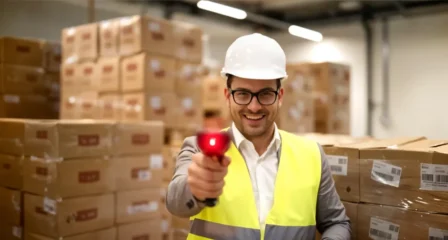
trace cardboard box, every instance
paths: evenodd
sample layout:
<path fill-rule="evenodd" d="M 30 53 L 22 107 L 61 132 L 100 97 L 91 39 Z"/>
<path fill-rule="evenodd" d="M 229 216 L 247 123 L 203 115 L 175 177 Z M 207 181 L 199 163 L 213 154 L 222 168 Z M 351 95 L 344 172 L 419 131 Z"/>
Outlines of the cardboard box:
<path fill-rule="evenodd" d="M 117 240 L 148 240 L 146 239 L 155 240 L 162 240 L 162 230 L 160 227 L 160 219 L 156 220 L 151 220 L 122 225 L 118 226 L 118 235 Z"/>
<path fill-rule="evenodd" d="M 76 50 L 78 54 L 80 61 L 87 60 L 95 60 L 98 56 L 98 44 L 99 40 L 98 25 L 97 23 L 90 23 L 78 26 L 77 25 L 76 38 L 76 43 L 77 45 Z"/>
<path fill-rule="evenodd" d="M 313 100 L 311 96 L 307 95 L 297 96 L 299 95 L 293 95 L 286 99 L 286 95 L 280 110 L 276 122 L 279 128 L 290 132 L 297 133 L 314 132 L 314 121 L 313 104 Z"/>
<path fill-rule="evenodd" d="M 173 58 L 144 53 L 139 54 L 123 58 L 121 65 L 122 81 L 122 89 L 124 92 L 141 91 L 149 93 L 170 92 L 174 92 L 175 88 L 176 70 L 175 60 Z"/>
<path fill-rule="evenodd" d="M 165 240 L 172 240 L 173 236 L 173 233 L 171 223 L 171 216 L 167 217 L 162 217 L 161 226 L 160 226 L 163 236 L 162 234 L 162 239 Z"/>
<path fill-rule="evenodd" d="M 60 78 L 60 73 L 58 73 L 46 72 L 44 75 L 44 79 L 46 91 L 48 95 L 47 95 L 50 101 L 51 100 L 60 101 L 61 83 Z"/>
<path fill-rule="evenodd" d="M 0 63 L 3 63 L 11 65 L 20 65 L 34 67 L 39 67 L 39 68 L 44 66 L 44 59 L 43 50 L 41 44 L 39 40 L 34 40 L 22 38 L 10 37 L 0 37 Z"/>
<path fill-rule="evenodd" d="M 44 57 L 45 61 L 44 67 L 47 72 L 59 73 L 62 61 L 62 53 L 61 44 L 58 42 L 44 41 L 43 44 Z"/>
<path fill-rule="evenodd" d="M 77 72 L 82 69 L 80 69 L 77 64 L 71 63 L 69 64 L 65 63 L 61 65 L 60 79 L 61 87 L 61 88 L 64 93 L 76 93 L 78 92 L 80 88 L 80 84 L 78 80 L 78 74 Z"/>
<path fill-rule="evenodd" d="M 197 93 L 191 93 L 187 95 L 178 95 L 178 102 L 179 104 L 177 108 L 176 115 L 176 120 L 174 126 L 181 129 L 185 128 L 190 129 L 198 129 L 202 128 L 204 116 L 203 117 L 202 97 Z"/>
<path fill-rule="evenodd" d="M 151 153 L 155 151 L 160 151 L 163 146 L 164 136 L 164 123 L 160 121 L 148 121 L 144 122 L 122 122 L 115 125 L 114 130 L 114 134 L 113 151 L 114 155 L 124 155 L 147 154 Z"/>
<path fill-rule="evenodd" d="M 448 213 L 448 175 L 448 168 L 446 164 L 448 161 L 448 145 L 437 145 L 426 147 L 425 143 L 421 147 L 409 148 L 404 144 L 398 145 L 390 143 L 383 148 L 371 149 L 360 149 L 360 165 L 361 201 L 369 203 L 382 204 L 392 206 L 403 207 L 415 210 L 429 212 Z"/>
<path fill-rule="evenodd" d="M 73 236 L 65 237 L 62 239 L 67 240 L 112 240 L 116 239 L 117 235 L 117 231 L 116 228 L 107 228 L 109 229 L 95 231 L 87 233 L 85 233 Z M 25 240 L 60 240 L 60 238 L 48 237 L 32 233 L 25 233 Z"/>
<path fill-rule="evenodd" d="M 98 75 L 94 78 L 97 78 L 99 83 L 99 88 L 98 88 L 100 92 L 116 92 L 120 91 L 120 57 L 112 57 L 110 58 L 100 58 L 97 63 L 95 73 Z"/>
<path fill-rule="evenodd" d="M 147 16 L 143 16 L 137 15 L 138 16 L 125 17 L 120 20 L 119 33 L 119 49 L 120 55 L 130 55 L 144 51 L 151 53 L 174 57 L 174 40 L 172 24 L 168 21 Z"/>
<path fill-rule="evenodd" d="M 202 77 L 199 73 L 200 69 L 200 65 L 182 61 L 177 61 L 176 64 L 177 75 L 176 78 L 176 94 L 181 95 L 191 95 L 195 93 L 200 93 L 202 88 L 203 80 L 202 82 Z"/>
<path fill-rule="evenodd" d="M 100 110 L 98 119 L 115 120 L 120 120 L 122 108 L 122 101 L 121 94 L 115 93 L 109 93 L 107 94 L 101 94 L 99 97 L 98 102 Z"/>
<path fill-rule="evenodd" d="M 226 87 L 226 81 L 219 76 L 214 75 L 210 75 L 203 78 L 202 91 L 202 101 L 204 109 L 209 110 L 216 110 L 220 111 L 228 108 L 226 99 L 224 94 L 224 90 Z"/>
<path fill-rule="evenodd" d="M 145 120 L 158 121 L 163 121 L 167 127 L 173 126 L 177 121 L 178 114 L 176 110 L 179 106 L 177 96 L 173 93 L 155 93 L 151 94 L 137 93 L 129 93 L 123 95 L 123 110 L 121 119 L 125 121 L 141 121 Z"/>
<path fill-rule="evenodd" d="M 108 193 L 112 192 L 116 189 L 115 182 L 115 169 L 112 160 L 103 157 L 82 159 L 60 160 L 51 160 L 32 157 L 25 160 L 23 172 L 24 172 L 23 189 L 26 192 L 53 198 L 53 199 Z"/>
<path fill-rule="evenodd" d="M 101 57 L 113 57 L 118 56 L 118 51 L 119 29 L 119 19 L 111 19 L 109 20 L 105 20 L 100 22 L 99 25 L 99 36 L 100 34 L 99 52 Z"/>
<path fill-rule="evenodd" d="M 2 217 L 0 220 L 0 225 L 4 225 L 5 223 L 17 226 L 21 226 L 22 222 L 22 193 L 17 190 L 13 190 L 6 188 L 0 187 L 0 210 Z"/>
<path fill-rule="evenodd" d="M 130 191 L 118 192 L 116 196 L 116 223 L 120 224 L 127 223 L 136 222 L 146 220 L 155 220 L 160 222 L 161 218 L 160 207 L 160 188 L 146 189 L 134 190 Z"/>
<path fill-rule="evenodd" d="M 25 66 L 0 64 L 0 93 L 19 94 L 46 94 L 46 88 L 43 69 L 41 68 L 29 67 Z"/>
<path fill-rule="evenodd" d="M 64 237 L 112 227 L 114 223 L 114 195 L 110 194 L 72 198 L 54 200 L 46 197 L 25 194 L 24 209 L 25 229 L 30 232 L 51 237 Z"/>
<path fill-rule="evenodd" d="M 188 233 L 190 229 L 190 219 L 188 218 L 182 218 L 174 216 L 172 216 L 172 228 L 174 229 L 183 231 Z"/>
<path fill-rule="evenodd" d="M 351 225 L 351 232 L 352 230 L 351 240 L 356 240 L 358 239 L 357 235 L 358 225 L 358 203 L 344 202 L 345 201 L 342 202 L 345 208 L 347 217 L 350 219 Z M 316 236 L 315 240 L 321 240 L 321 235 L 317 230 L 316 232 Z"/>
<path fill-rule="evenodd" d="M 163 174 L 163 154 L 156 152 L 151 154 L 145 155 L 136 155 L 132 156 L 118 157 L 114 159 L 114 165 L 116 172 L 116 183 L 118 191 L 130 190 L 148 188 L 158 188 L 162 184 Z"/>
<path fill-rule="evenodd" d="M 190 62 L 198 64 L 202 62 L 203 52 L 203 33 L 202 29 L 194 25 L 179 21 L 172 21 L 174 33 L 175 53 L 176 58 Z"/>
<path fill-rule="evenodd" d="M 75 82 L 76 80 L 77 90 L 84 91 L 98 91 L 100 84 L 100 79 L 97 74 L 96 71 L 97 70 L 96 63 L 92 61 L 88 61 L 81 63 L 77 64 L 76 77 Z"/>
<path fill-rule="evenodd" d="M 415 212 L 408 209 L 399 208 L 366 204 L 360 204 L 358 207 L 358 222 L 357 226 L 358 232 L 358 239 L 442 239 L 446 238 L 446 231 L 448 228 L 448 216 L 421 212 Z M 379 237 L 381 234 L 382 238 Z"/>
<path fill-rule="evenodd" d="M 294 64 L 287 64 L 287 70 L 288 78 L 282 84 L 284 88 L 285 97 L 286 99 L 290 98 L 294 96 L 299 96 L 304 94 L 306 95 L 310 95 L 312 94 L 314 83 L 313 85 L 314 79 L 311 73 L 311 68 L 301 64 L 298 65 Z"/>
<path fill-rule="evenodd" d="M 62 63 L 67 64 L 75 63 L 75 62 L 79 60 L 79 56 L 77 50 L 78 45 L 76 37 L 77 28 L 73 27 L 69 27 L 71 28 L 66 28 L 62 30 L 61 42 L 62 56 Z"/>
<path fill-rule="evenodd" d="M 174 172 L 176 163 L 176 159 L 180 148 L 168 146 L 164 146 L 163 149 L 164 162 L 163 163 L 163 172 L 164 170 L 163 177 L 163 181 L 166 182 L 170 182 L 172 179 Z"/>
<path fill-rule="evenodd" d="M 100 119 L 101 113 L 101 107 L 99 99 L 99 94 L 96 92 L 80 92 L 76 94 L 72 93 L 63 92 L 61 98 L 61 112 L 60 119 Z"/>
<path fill-rule="evenodd" d="M 111 151 L 111 145 L 113 122 L 104 120 L 42 120 L 0 119 L 0 139 L 11 139 L 11 141 L 5 141 L 0 146 L 0 152 L 7 154 L 32 156 L 50 158 L 65 158 L 63 159 L 93 157 L 110 155 Z"/>
<path fill-rule="evenodd" d="M 50 112 L 50 104 L 46 97 L 47 96 L 32 94 L 34 95 L 10 94 L 0 94 L 0 118 L 21 118 L 44 119 L 49 118 Z"/>
<path fill-rule="evenodd" d="M 21 226 L 10 224 L 0 224 L 0 239 L 5 240 L 18 240 L 23 239 L 22 237 L 23 235 L 22 234 L 23 230 Z"/>
<path fill-rule="evenodd" d="M 23 184 L 22 175 L 22 171 L 24 158 L 21 156 L 8 155 L 0 154 L 0 186 L 15 189 L 22 189 L 22 182 Z M 3 139 L 3 137 L 0 141 L 0 145 L 4 144 L 7 146 L 13 144 L 14 139 Z"/>

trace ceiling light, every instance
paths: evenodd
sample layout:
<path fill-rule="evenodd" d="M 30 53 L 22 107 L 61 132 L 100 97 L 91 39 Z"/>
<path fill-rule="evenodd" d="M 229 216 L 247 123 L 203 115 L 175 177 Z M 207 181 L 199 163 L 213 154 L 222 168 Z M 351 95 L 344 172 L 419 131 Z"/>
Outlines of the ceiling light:
<path fill-rule="evenodd" d="M 290 34 L 295 36 L 307 39 L 313 41 L 318 42 L 322 41 L 323 37 L 321 33 L 308 29 L 294 25 L 291 25 L 288 30 Z"/>
<path fill-rule="evenodd" d="M 198 8 L 212 12 L 230 17 L 241 20 L 246 18 L 247 17 L 247 13 L 243 10 L 232 7 L 210 1 L 202 0 L 197 3 Z"/>

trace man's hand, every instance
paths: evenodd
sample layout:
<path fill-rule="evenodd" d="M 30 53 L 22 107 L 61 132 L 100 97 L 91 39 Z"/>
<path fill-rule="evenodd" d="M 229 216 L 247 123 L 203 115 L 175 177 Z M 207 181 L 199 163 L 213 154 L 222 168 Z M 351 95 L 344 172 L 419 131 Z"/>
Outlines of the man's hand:
<path fill-rule="evenodd" d="M 227 173 L 228 166 L 230 163 L 230 158 L 224 156 L 221 162 L 215 157 L 207 157 L 201 153 L 197 153 L 192 156 L 192 162 L 188 169 L 188 184 L 190 189 L 192 193 L 198 200 L 203 201 L 208 198 L 218 198 L 222 193 L 224 185 L 224 178 Z"/>

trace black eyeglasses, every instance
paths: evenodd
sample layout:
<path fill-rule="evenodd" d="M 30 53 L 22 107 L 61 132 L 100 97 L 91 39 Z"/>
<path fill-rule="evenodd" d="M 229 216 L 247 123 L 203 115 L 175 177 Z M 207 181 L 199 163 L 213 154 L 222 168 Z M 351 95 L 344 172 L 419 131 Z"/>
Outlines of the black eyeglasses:
<path fill-rule="evenodd" d="M 278 91 L 266 89 L 255 93 L 245 90 L 235 90 L 229 89 L 233 97 L 234 102 L 239 105 L 246 105 L 250 104 L 253 98 L 256 97 L 260 105 L 264 105 L 265 106 L 274 104 L 277 99 L 278 93 Z"/>

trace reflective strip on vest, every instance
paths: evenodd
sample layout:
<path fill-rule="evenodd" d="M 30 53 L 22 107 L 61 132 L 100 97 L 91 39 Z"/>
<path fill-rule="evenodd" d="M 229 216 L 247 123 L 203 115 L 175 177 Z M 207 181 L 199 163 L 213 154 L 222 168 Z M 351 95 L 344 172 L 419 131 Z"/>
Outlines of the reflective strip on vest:
<path fill-rule="evenodd" d="M 190 233 L 199 236 L 211 239 L 218 240 L 260 240 L 260 232 L 258 229 L 254 229 L 238 227 L 225 225 L 207 221 L 199 219 L 195 219 L 191 225 Z"/>
<path fill-rule="evenodd" d="M 219 240 L 260 240 L 260 231 L 256 229 L 252 229 L 232 226 L 224 225 L 203 220 L 199 219 L 195 219 L 191 227 L 190 233 L 192 234 L 210 239 Z M 294 226 L 284 226 L 266 225 L 265 235 L 265 239 L 315 239 L 316 226 L 302 226 L 298 227 Z"/>

